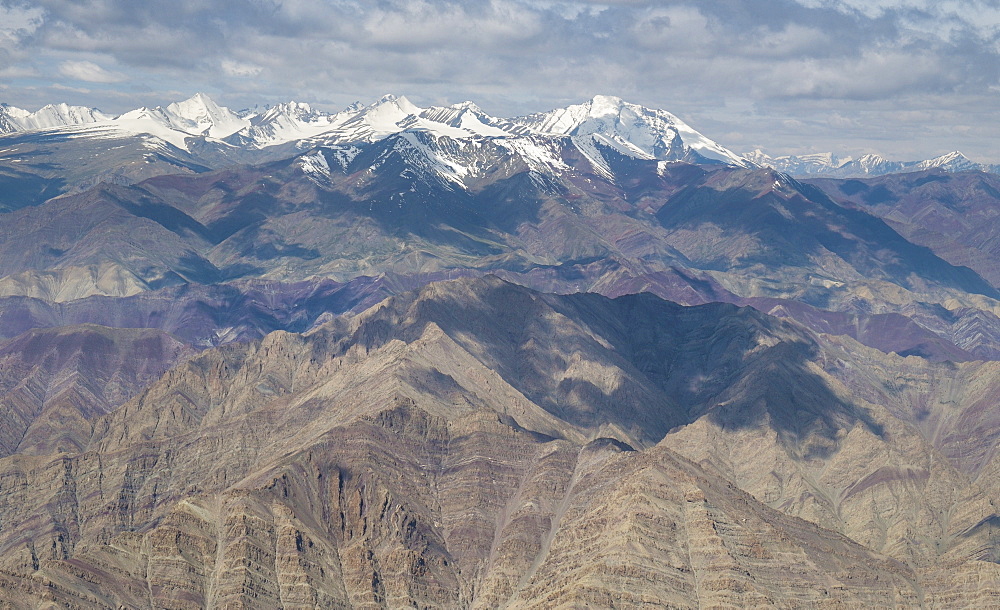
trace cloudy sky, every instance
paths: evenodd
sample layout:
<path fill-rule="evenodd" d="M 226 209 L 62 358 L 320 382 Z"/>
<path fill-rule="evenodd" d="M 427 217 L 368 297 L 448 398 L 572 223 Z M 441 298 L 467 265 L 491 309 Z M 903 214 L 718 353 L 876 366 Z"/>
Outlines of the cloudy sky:
<path fill-rule="evenodd" d="M 1000 0 L 729 0 L 572 2 L 504 0 L 149 0 L 0 0 L 0 101 L 32 110 L 55 100 L 97 107 L 109 113 L 169 103 L 201 90 L 228 107 L 239 108 L 294 99 L 335 111 L 356 100 L 370 102 L 385 93 L 404 94 L 420 106 L 473 100 L 493 115 L 510 116 L 579 102 L 598 94 L 609 94 L 673 112 L 710 137 L 739 153 L 759 147 L 772 154 L 832 151 L 843 155 L 877 152 L 896 160 L 926 158 L 957 149 L 978 161 L 1000 162 Z"/>

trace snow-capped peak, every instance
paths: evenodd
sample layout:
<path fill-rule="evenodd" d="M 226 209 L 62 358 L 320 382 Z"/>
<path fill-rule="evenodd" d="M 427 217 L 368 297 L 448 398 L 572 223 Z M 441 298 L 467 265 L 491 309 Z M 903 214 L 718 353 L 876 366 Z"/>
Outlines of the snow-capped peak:
<path fill-rule="evenodd" d="M 851 162 L 851 157 L 839 157 L 831 153 L 808 153 L 800 156 L 790 155 L 784 155 L 773 157 L 759 149 L 743 155 L 745 159 L 761 167 L 770 167 L 784 173 L 800 176 L 809 175 L 821 175 L 829 173 Z"/>
<path fill-rule="evenodd" d="M 249 118 L 240 116 L 226 107 L 220 106 L 204 94 L 198 93 L 185 101 L 171 103 L 165 108 L 159 106 L 151 109 L 144 107 L 122 114 L 111 122 L 111 126 L 127 133 L 152 135 L 179 148 L 187 149 L 187 139 L 191 137 L 208 137 L 221 139 L 251 125 Z"/>
<path fill-rule="evenodd" d="M 456 103 L 450 105 L 449 107 L 458 110 L 467 110 L 471 111 L 475 113 L 481 113 L 483 112 L 479 106 L 474 102 L 470 100 L 465 101 Z"/>
<path fill-rule="evenodd" d="M 508 136 L 512 133 L 499 126 L 503 121 L 488 116 L 473 104 L 469 103 L 446 107 L 420 108 L 404 97 L 385 95 L 373 104 L 359 108 L 353 106 L 339 114 L 328 133 L 318 135 L 316 143 L 328 144 L 378 140 L 406 131 L 415 131 L 453 138 L 464 138 L 480 136 Z"/>
<path fill-rule="evenodd" d="M 393 95 L 385 95 L 373 104 L 356 108 L 352 106 L 337 115 L 338 120 L 334 120 L 329 133 L 325 135 L 325 141 L 330 142 L 374 141 L 406 129 L 400 124 L 412 118 L 420 110 L 404 97 L 398 98 Z"/>
<path fill-rule="evenodd" d="M 936 158 L 932 161 L 941 161 L 945 162 L 957 160 L 970 160 L 962 152 L 958 151 L 952 151 Z"/>
<path fill-rule="evenodd" d="M 505 120 L 490 116 L 472 102 L 468 101 L 444 107 L 430 107 L 421 112 L 420 117 L 432 123 L 437 123 L 464 131 L 466 136 L 503 137 L 529 133 L 527 129 Z"/>
<path fill-rule="evenodd" d="M 593 157 L 596 145 L 610 146 L 629 156 L 670 161 L 697 160 L 748 166 L 746 160 L 699 133 L 671 113 L 626 102 L 615 96 L 599 95 L 584 103 L 513 119 L 514 123 L 521 124 L 537 133 L 569 135 L 592 161 L 601 162 Z"/>
<path fill-rule="evenodd" d="M 878 164 L 883 163 L 888 161 L 887 159 L 875 153 L 866 153 L 859 158 L 858 161 L 865 164 Z"/>
<path fill-rule="evenodd" d="M 395 103 L 398 108 L 409 115 L 415 115 L 420 113 L 422 109 L 414 104 L 407 98 L 404 96 L 395 97 Z"/>
<path fill-rule="evenodd" d="M 331 115 L 314 109 L 308 104 L 294 101 L 271 106 L 259 114 L 247 117 L 250 125 L 241 129 L 227 138 L 226 141 L 232 144 L 249 146 L 257 148 L 310 138 L 329 130 L 338 118 L 343 118 L 346 114 Z"/>
<path fill-rule="evenodd" d="M 275 105 L 270 110 L 283 113 L 290 116 L 295 116 L 298 118 L 311 118 L 320 114 L 312 108 L 310 104 L 303 102 L 290 101 L 290 102 Z"/>
<path fill-rule="evenodd" d="M 758 148 L 750 152 L 743 154 L 743 158 L 755 164 L 762 166 L 775 167 L 771 164 L 776 160 L 760 149 Z"/>
<path fill-rule="evenodd" d="M 416 132 L 454 139 L 568 138 L 603 173 L 611 172 L 606 159 L 608 148 L 628 157 L 664 161 L 722 162 L 737 165 L 751 164 L 697 132 L 674 115 L 627 102 L 616 96 L 598 95 L 584 103 L 514 119 L 492 117 L 471 101 L 446 106 L 421 108 L 403 96 L 387 95 L 368 105 L 354 104 L 335 114 L 318 111 L 306 103 L 292 102 L 237 112 L 215 103 L 209 96 L 199 92 L 188 99 L 152 108 L 139 108 L 112 119 L 91 109 L 75 110 L 64 105 L 30 113 L 9 107 L 0 107 L 0 131 L 39 129 L 69 123 L 100 122 L 96 137 L 116 137 L 124 133 L 156 138 L 186 150 L 199 139 L 216 139 L 231 147 L 260 149 L 290 142 L 301 148 L 373 142 L 403 132 Z"/>
<path fill-rule="evenodd" d="M 590 116 L 601 116 L 619 114 L 625 103 L 622 98 L 616 96 L 596 95 L 589 103 L 590 111 Z"/>
<path fill-rule="evenodd" d="M 407 98 L 390 95 L 386 95 L 373 105 L 363 110 L 361 114 L 362 120 L 370 126 L 377 133 L 395 133 L 401 130 L 401 123 L 419 114 L 423 110 L 410 102 Z"/>
<path fill-rule="evenodd" d="M 903 172 L 914 172 L 937 168 L 950 172 L 971 171 L 996 172 L 998 167 L 979 163 L 971 160 L 960 152 L 954 151 L 934 158 L 921 161 L 891 161 L 878 154 L 867 153 L 855 160 L 850 157 L 839 157 L 831 153 L 815 153 L 798 156 L 790 155 L 771 157 L 762 151 L 756 150 L 743 156 L 758 165 L 771 167 L 794 176 L 826 176 L 842 178 L 872 176 Z"/>
<path fill-rule="evenodd" d="M 105 122 L 111 120 L 110 116 L 105 115 L 96 109 L 59 103 L 47 105 L 34 112 L 6 105 L 0 108 L 0 133 L 4 133 L 48 129 Z"/>
<path fill-rule="evenodd" d="M 962 153 L 958 151 L 954 151 L 935 158 L 923 161 L 917 164 L 916 169 L 922 169 L 941 168 L 950 171 L 969 171 L 982 170 L 984 166 L 971 160 Z"/>
<path fill-rule="evenodd" d="M 218 105 L 206 95 L 202 93 L 197 93 L 190 98 L 181 102 L 174 102 L 167 106 L 166 114 L 172 126 L 193 135 L 204 135 L 216 138 L 223 138 L 239 130 L 249 126 L 249 120 L 242 118 L 227 108 Z"/>

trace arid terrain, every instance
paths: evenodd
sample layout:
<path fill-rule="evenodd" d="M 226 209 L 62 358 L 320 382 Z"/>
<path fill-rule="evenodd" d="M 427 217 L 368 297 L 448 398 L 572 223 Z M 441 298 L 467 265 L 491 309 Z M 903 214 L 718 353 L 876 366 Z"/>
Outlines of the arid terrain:
<path fill-rule="evenodd" d="M 666 113 L 601 96 L 581 105 L 513 119 L 491 118 L 472 104 L 422 109 L 392 97 L 327 118 L 331 129 L 265 147 L 279 126 L 258 123 L 221 137 L 173 134 L 173 141 L 78 124 L 1 134 L 0 275 L 0 606 L 16 608 L 1000 608 L 1000 184 L 995 174 L 932 168 L 862 178 L 795 177 L 731 153 Z"/>

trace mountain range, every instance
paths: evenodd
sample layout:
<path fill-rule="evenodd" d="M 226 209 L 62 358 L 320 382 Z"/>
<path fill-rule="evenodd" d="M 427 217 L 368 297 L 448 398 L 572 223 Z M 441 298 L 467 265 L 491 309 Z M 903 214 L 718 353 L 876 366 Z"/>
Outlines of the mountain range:
<path fill-rule="evenodd" d="M 601 154 L 594 150 L 595 143 L 610 144 L 624 154 L 647 158 L 725 163 L 742 166 L 770 167 L 794 176 L 864 177 L 939 168 L 949 171 L 980 171 L 998 173 L 998 166 L 974 162 L 956 151 L 923 161 L 891 161 L 876 154 L 866 154 L 856 159 L 825 153 L 771 157 L 759 149 L 739 155 L 710 140 L 670 113 L 644 108 L 612 96 L 597 96 L 585 103 L 541 113 L 507 119 L 489 116 L 471 101 L 444 107 L 419 108 L 405 98 L 387 95 L 369 106 L 358 101 L 337 113 L 324 112 L 295 101 L 257 109 L 232 111 L 200 93 L 186 100 L 151 109 L 143 107 L 113 117 L 94 108 L 60 104 L 48 105 L 34 112 L 0 104 L 0 134 L 64 129 L 76 135 L 113 139 L 126 135 L 143 136 L 154 150 L 162 142 L 188 153 L 223 143 L 237 149 L 255 151 L 292 144 L 302 149 L 314 144 L 338 144 L 375 140 L 403 131 L 420 131 L 454 138 L 541 135 L 569 135 L 595 159 Z"/>
<path fill-rule="evenodd" d="M 11 607 L 151 608 L 394 607 L 988 607 L 1000 603 L 1000 456 L 1000 176 L 952 158 L 918 167 L 862 158 L 850 172 L 839 159 L 775 160 L 734 154 L 669 113 L 604 96 L 550 112 L 506 119 L 489 116 L 471 102 L 423 109 L 392 95 L 330 115 L 297 102 L 235 113 L 198 94 L 184 102 L 112 116 L 71 106 L 0 110 L 0 428 L 0 598 Z"/>
<path fill-rule="evenodd" d="M 746 165 L 742 158 L 698 133 L 675 116 L 662 110 L 652 110 L 609 96 L 597 96 L 586 103 L 507 120 L 489 116 L 471 101 L 444 107 L 419 108 L 404 97 L 386 95 L 371 105 L 356 103 L 335 114 L 316 111 L 307 103 L 289 102 L 256 111 L 245 110 L 236 112 L 217 104 L 207 96 L 199 93 L 187 100 L 162 107 L 136 109 L 117 116 L 105 115 L 96 109 L 58 104 L 32 112 L 8 106 L 0 106 L 0 134 L 54 131 L 73 137 L 117 139 L 125 135 L 144 137 L 151 147 L 166 144 L 189 153 L 208 147 L 225 147 L 257 150 L 295 143 L 300 149 L 319 144 L 329 145 L 370 142 L 406 131 L 456 138 L 531 136 L 571 136 L 580 148 L 598 156 L 596 145 L 612 146 L 622 153 L 648 159 L 709 161 Z"/>
<path fill-rule="evenodd" d="M 841 158 L 831 153 L 823 153 L 798 156 L 793 155 L 774 157 L 769 156 L 758 149 L 750 153 L 744 154 L 744 158 L 760 166 L 767 166 L 798 177 L 827 177 L 852 178 L 900 173 L 916 172 L 938 168 L 951 172 L 977 171 L 991 173 L 1000 173 L 1000 166 L 974 162 L 960 152 L 954 151 L 928 160 L 904 162 L 888 160 L 876 154 L 866 154 L 856 159 L 848 157 Z"/>

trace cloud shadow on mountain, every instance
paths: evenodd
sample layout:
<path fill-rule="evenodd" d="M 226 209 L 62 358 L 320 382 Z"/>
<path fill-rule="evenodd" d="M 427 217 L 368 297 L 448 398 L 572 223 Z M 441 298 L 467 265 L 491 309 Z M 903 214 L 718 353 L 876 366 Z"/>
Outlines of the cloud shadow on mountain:
<path fill-rule="evenodd" d="M 705 417 L 726 430 L 771 426 L 791 453 L 805 459 L 834 454 L 843 431 L 860 424 L 880 438 L 886 433 L 865 409 L 840 399 L 809 366 L 818 355 L 816 343 L 786 324 L 750 308 L 717 303 L 687 308 L 649 294 L 629 295 L 612 300 L 595 294 L 544 295 L 490 277 L 435 285 L 412 300 L 397 298 L 365 321 L 350 337 L 341 337 L 341 346 L 358 343 L 371 351 L 397 338 L 412 343 L 433 323 L 535 404 L 576 428 L 596 433 L 605 425 L 614 425 L 646 445 L 655 444 L 673 429 Z"/>
<path fill-rule="evenodd" d="M 996 298 L 1000 296 L 997 290 L 971 269 L 952 265 L 934 254 L 930 249 L 908 241 L 882 220 L 863 211 L 839 206 L 817 187 L 792 181 L 782 185 L 785 178 L 769 170 L 748 171 L 727 169 L 686 188 L 669 200 L 656 214 L 661 224 L 668 229 L 699 229 L 705 225 L 715 225 L 730 235 L 746 234 L 755 238 L 758 247 L 742 252 L 735 266 L 741 268 L 762 265 L 779 273 L 782 268 L 812 266 L 815 257 L 833 253 L 854 267 L 861 276 L 875 278 L 884 277 L 907 288 L 916 289 L 913 278 L 925 278 L 949 287 Z"/>

